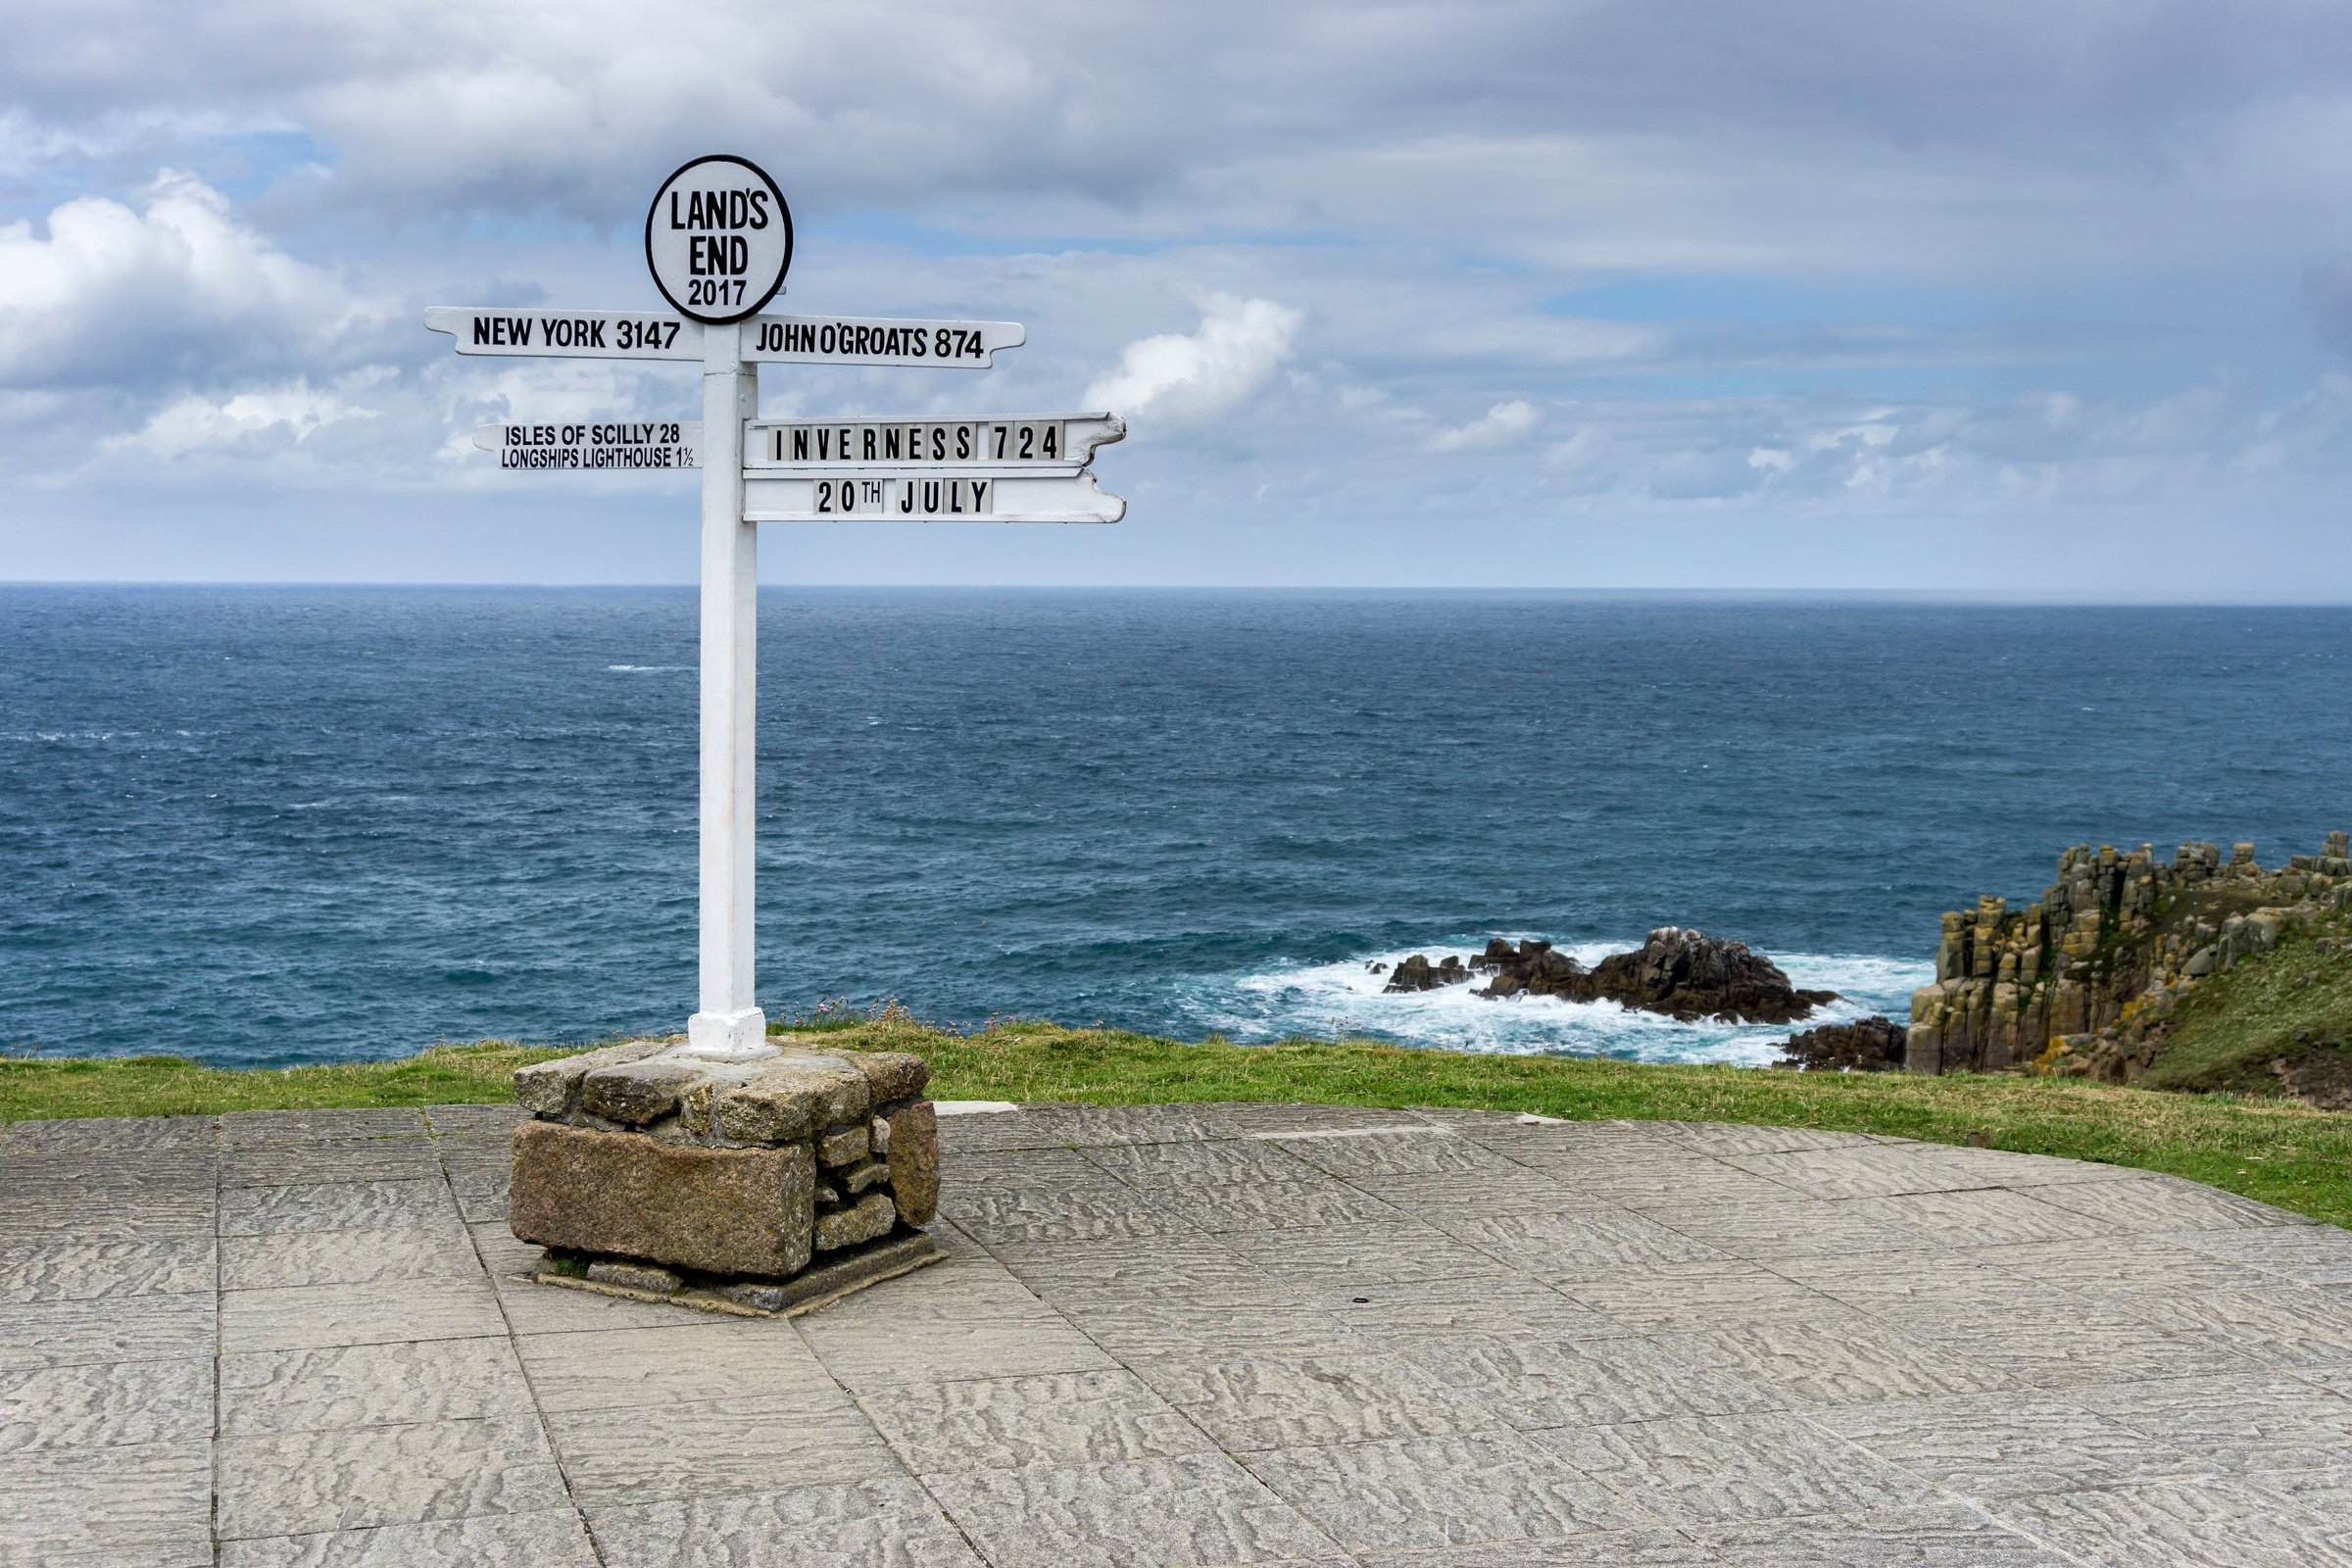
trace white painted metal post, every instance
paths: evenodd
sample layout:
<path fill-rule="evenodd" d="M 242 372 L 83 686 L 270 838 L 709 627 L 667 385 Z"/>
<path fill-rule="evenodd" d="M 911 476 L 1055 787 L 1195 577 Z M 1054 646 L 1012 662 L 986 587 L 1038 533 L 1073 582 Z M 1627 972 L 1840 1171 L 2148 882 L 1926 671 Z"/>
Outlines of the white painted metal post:
<path fill-rule="evenodd" d="M 753 1054 L 763 1046 L 765 1023 L 755 994 L 756 595 L 757 527 L 744 519 L 743 424 L 758 414 L 757 368 L 743 359 L 741 323 L 706 327 L 700 607 L 699 1006 L 689 1021 L 690 1044 L 699 1051 L 729 1054 Z"/>

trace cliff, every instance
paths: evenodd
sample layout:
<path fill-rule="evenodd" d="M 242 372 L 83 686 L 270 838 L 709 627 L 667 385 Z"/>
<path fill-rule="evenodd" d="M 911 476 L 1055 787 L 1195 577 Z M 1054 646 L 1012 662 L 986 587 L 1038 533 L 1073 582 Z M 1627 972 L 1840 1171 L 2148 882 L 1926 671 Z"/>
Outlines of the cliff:
<path fill-rule="evenodd" d="M 1936 983 L 1913 994 L 1903 1065 L 1919 1072 L 2022 1069 L 2118 1082 L 2138 1081 L 2163 1048 L 2168 1026 L 2179 1004 L 2198 982 L 2277 946 L 2291 923 L 2312 922 L 2352 906 L 2352 843 L 2341 832 L 2329 834 L 2322 854 L 2293 856 L 2286 866 L 2268 870 L 2256 862 L 2253 844 L 2237 843 L 2226 864 L 2212 843 L 2183 844 L 2168 866 L 2145 845 L 2127 856 L 2110 847 L 2076 846 L 2059 856 L 2057 879 L 2036 902 L 2016 912 L 1999 897 L 1943 916 Z"/>

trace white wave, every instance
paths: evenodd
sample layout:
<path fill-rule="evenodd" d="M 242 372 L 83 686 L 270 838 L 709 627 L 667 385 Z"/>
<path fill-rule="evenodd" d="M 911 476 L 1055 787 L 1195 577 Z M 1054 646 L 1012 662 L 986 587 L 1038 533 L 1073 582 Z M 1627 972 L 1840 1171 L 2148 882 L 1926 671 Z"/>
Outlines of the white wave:
<path fill-rule="evenodd" d="M 1484 943 L 1456 943 L 1376 954 L 1334 963 L 1293 966 L 1197 983 L 1183 1002 L 1200 1029 L 1253 1044 L 1289 1037 L 1376 1036 L 1415 1045 L 1494 1054 L 1605 1055 L 1643 1060 L 1769 1065 L 1788 1035 L 1817 1023 L 1848 1021 L 1878 1013 L 1903 1019 L 1911 991 L 1933 980 L 1933 963 L 1872 955 L 1785 955 L 1774 958 L 1799 988 L 1835 990 L 1841 998 L 1799 1026 L 1680 1021 L 1604 1002 L 1576 1003 L 1554 998 L 1483 999 L 1468 984 L 1392 996 L 1383 990 L 1390 975 L 1371 971 L 1376 962 L 1389 970 L 1413 951 L 1435 957 L 1449 952 L 1474 955 Z M 1563 944 L 1561 950 L 1587 965 L 1641 945 L 1639 941 Z"/>
<path fill-rule="evenodd" d="M 616 663 L 605 666 L 609 672 L 639 673 L 679 671 L 687 667 L 680 665 L 647 665 Z"/>

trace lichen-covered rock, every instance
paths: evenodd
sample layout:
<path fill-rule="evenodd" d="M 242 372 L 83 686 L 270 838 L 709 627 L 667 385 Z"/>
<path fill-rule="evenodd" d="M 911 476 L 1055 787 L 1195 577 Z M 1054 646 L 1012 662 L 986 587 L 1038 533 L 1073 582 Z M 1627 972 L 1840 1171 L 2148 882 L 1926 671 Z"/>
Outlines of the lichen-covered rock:
<path fill-rule="evenodd" d="M 588 1071 L 581 1083 L 581 1108 L 591 1115 L 633 1126 L 648 1124 L 678 1109 L 681 1092 L 704 1076 L 701 1067 L 690 1061 L 672 1056 L 658 1056 L 630 1062 L 603 1065 Z"/>
<path fill-rule="evenodd" d="M 910 1052 L 861 1052 L 845 1053 L 844 1058 L 868 1077 L 874 1103 L 878 1105 L 914 1097 L 928 1085 L 928 1066 L 924 1058 Z"/>
<path fill-rule="evenodd" d="M 829 1168 L 853 1165 L 868 1157 L 871 1138 L 869 1128 L 863 1124 L 824 1134 L 817 1140 L 816 1156 L 820 1165 Z"/>
<path fill-rule="evenodd" d="M 599 1068 L 635 1062 L 671 1049 L 670 1043 L 659 1040 L 643 1040 L 624 1043 L 517 1069 L 513 1080 L 517 1104 L 537 1115 L 563 1117 L 580 1108 L 583 1083 L 588 1074 Z"/>
<path fill-rule="evenodd" d="M 767 1149 L 702 1149 L 644 1136 L 533 1120 L 515 1129 L 509 1216 L 514 1235 L 541 1246 L 638 1259 L 716 1274 L 789 1275 L 808 1264 L 812 1237 L 814 1157 L 805 1143 Z"/>
<path fill-rule="evenodd" d="M 890 1183 L 901 1218 L 914 1227 L 926 1224 L 935 1216 L 940 1187 L 940 1170 L 935 1108 L 930 1101 L 919 1101 L 902 1105 L 885 1118 L 889 1130 L 886 1145 Z"/>
<path fill-rule="evenodd" d="M 814 1245 L 817 1251 L 828 1251 L 873 1240 L 886 1234 L 892 1229 L 897 1217 L 892 1198 L 888 1193 L 869 1193 L 851 1206 L 815 1216 Z"/>
<path fill-rule="evenodd" d="M 731 1142 L 766 1144 L 815 1136 L 825 1129 L 865 1117 L 873 1100 L 868 1076 L 850 1064 L 844 1055 L 799 1052 L 779 1057 L 746 1083 L 719 1091 L 713 1103 L 716 1135 Z"/>

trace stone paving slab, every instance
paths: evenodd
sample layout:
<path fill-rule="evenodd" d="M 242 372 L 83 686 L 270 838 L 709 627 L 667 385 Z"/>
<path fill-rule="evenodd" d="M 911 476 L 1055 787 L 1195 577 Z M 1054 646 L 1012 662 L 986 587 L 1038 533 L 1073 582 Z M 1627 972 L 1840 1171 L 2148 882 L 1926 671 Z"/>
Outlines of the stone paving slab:
<path fill-rule="evenodd" d="M 1360 1568 L 2042 1568 L 2352 1563 L 2352 1235 L 2191 1184 L 2113 1167 L 1825 1131 L 1324 1105 L 1039 1106 L 943 1117 L 943 1262 L 792 1321 L 725 1321 L 523 1282 L 536 1254 L 504 1225 L 510 1106 L 13 1124 L 0 1141 L 0 1566 L 680 1568 L 1356 1565 Z"/>

